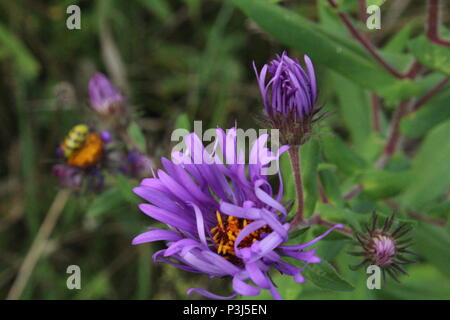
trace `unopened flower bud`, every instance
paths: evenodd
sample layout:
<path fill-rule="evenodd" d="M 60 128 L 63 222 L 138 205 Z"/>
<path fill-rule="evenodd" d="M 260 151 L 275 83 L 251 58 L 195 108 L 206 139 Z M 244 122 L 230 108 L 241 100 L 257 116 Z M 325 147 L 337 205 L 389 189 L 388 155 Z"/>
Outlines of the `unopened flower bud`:
<path fill-rule="evenodd" d="M 407 274 L 402 265 L 413 263 L 416 261 L 405 258 L 404 254 L 416 255 L 407 249 L 412 245 L 410 237 L 403 238 L 408 235 L 413 228 L 404 223 L 394 228 L 395 214 L 386 219 L 382 228 L 377 227 L 377 214 L 373 213 L 371 226 L 366 226 L 366 233 L 355 233 L 356 240 L 361 250 L 356 252 L 350 252 L 351 255 L 362 256 L 363 260 L 360 264 L 350 267 L 355 270 L 365 265 L 375 265 L 381 268 L 385 279 L 386 273 L 398 282 L 398 276 L 401 274 Z"/>
<path fill-rule="evenodd" d="M 91 107 L 98 113 L 102 116 L 111 116 L 120 114 L 124 112 L 124 98 L 122 95 L 110 81 L 106 76 L 101 73 L 97 73 L 89 80 L 89 94 Z"/>

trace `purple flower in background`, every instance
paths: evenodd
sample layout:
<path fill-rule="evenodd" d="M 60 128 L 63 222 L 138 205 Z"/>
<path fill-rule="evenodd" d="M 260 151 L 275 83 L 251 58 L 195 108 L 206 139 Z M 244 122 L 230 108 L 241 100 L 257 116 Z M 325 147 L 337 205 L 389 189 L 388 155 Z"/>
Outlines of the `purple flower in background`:
<path fill-rule="evenodd" d="M 265 110 L 265 122 L 269 126 L 280 130 L 283 143 L 290 145 L 300 145 L 306 142 L 310 138 L 312 123 L 322 118 L 324 116 L 317 116 L 322 107 L 316 107 L 317 97 L 317 88 L 314 68 L 310 59 L 306 54 L 304 57 L 306 68 L 306 72 L 301 66 L 297 59 L 291 59 L 284 51 L 281 56 L 277 55 L 275 59 L 268 64 L 264 65 L 259 73 L 254 63 L 254 67 Z"/>
<path fill-rule="evenodd" d="M 75 189 L 80 187 L 82 182 L 82 174 L 81 170 L 75 167 L 63 165 L 64 164 L 58 164 L 53 166 L 52 171 L 54 176 L 59 180 L 60 184 L 63 188 L 75 188 Z"/>
<path fill-rule="evenodd" d="M 172 154 L 172 159 L 177 159 L 176 163 L 162 157 L 163 170 L 158 170 L 156 177 L 144 179 L 133 191 L 148 202 L 138 206 L 145 214 L 167 225 L 170 230 L 165 230 L 153 228 L 135 238 L 132 243 L 137 244 L 158 241 L 166 241 L 167 248 L 156 252 L 153 256 L 154 262 L 165 262 L 186 271 L 206 274 L 212 277 L 231 277 L 233 291 L 228 297 L 220 296 L 201 288 L 190 288 L 188 294 L 195 291 L 209 298 L 222 299 L 232 298 L 238 294 L 249 296 L 257 296 L 261 289 L 269 290 L 276 299 L 281 298 L 269 276 L 269 272 L 274 269 L 284 274 L 292 276 L 297 283 L 305 282 L 301 272 L 308 264 L 320 262 L 320 258 L 316 256 L 316 249 L 305 250 L 329 233 L 331 229 L 320 236 L 304 244 L 296 245 L 286 245 L 290 224 L 286 221 L 287 211 L 282 204 L 283 183 L 279 174 L 280 184 L 278 191 L 274 191 L 266 176 L 261 174 L 261 169 L 278 160 L 280 155 L 289 148 L 283 145 L 276 155 L 265 147 L 269 135 L 261 135 L 251 147 L 249 165 L 241 164 L 238 158 L 243 156 L 237 149 L 236 128 L 225 131 L 217 129 L 215 149 L 208 152 L 198 137 L 193 132 L 185 137 L 187 152 Z M 301 268 L 283 261 L 282 257 L 289 257 L 305 263 Z M 202 154 L 206 163 L 194 164 L 193 158 L 197 153 Z M 215 151 L 220 151 L 227 159 L 226 163 L 217 160 Z M 342 227 L 338 225 L 332 229 Z"/>
<path fill-rule="evenodd" d="M 106 144 L 110 143 L 112 141 L 112 137 L 110 132 L 105 130 L 100 132 L 100 136 L 103 142 Z"/>
<path fill-rule="evenodd" d="M 121 93 L 117 90 L 107 77 L 101 73 L 97 73 L 90 79 L 88 88 L 91 106 L 93 109 L 101 115 L 107 116 L 124 112 L 124 98 Z"/>
<path fill-rule="evenodd" d="M 412 245 L 411 238 L 403 238 L 409 234 L 412 229 L 405 223 L 401 224 L 394 229 L 395 213 L 386 219 L 382 228 L 378 228 L 377 223 L 377 215 L 374 211 L 372 218 L 371 226 L 366 226 L 367 234 L 355 233 L 356 239 L 362 250 L 355 252 L 350 252 L 351 255 L 362 256 L 363 260 L 360 264 L 350 267 L 355 270 L 365 265 L 378 265 L 381 269 L 385 280 L 387 272 L 394 280 L 398 281 L 397 277 L 401 274 L 406 274 L 408 273 L 400 266 L 416 262 L 403 256 L 407 254 L 415 255 L 416 254 L 406 249 Z"/>
<path fill-rule="evenodd" d="M 142 178 L 150 176 L 153 167 L 153 163 L 151 159 L 143 154 L 137 149 L 132 149 L 127 155 L 123 162 L 123 166 L 121 168 L 124 173 L 131 176 L 138 178 Z"/>

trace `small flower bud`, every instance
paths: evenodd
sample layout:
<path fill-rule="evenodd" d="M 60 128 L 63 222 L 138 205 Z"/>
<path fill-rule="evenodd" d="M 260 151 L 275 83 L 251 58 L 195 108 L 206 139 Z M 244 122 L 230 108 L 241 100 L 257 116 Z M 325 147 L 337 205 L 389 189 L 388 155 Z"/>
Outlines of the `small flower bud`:
<path fill-rule="evenodd" d="M 355 232 L 357 243 L 360 247 L 361 251 L 354 252 L 350 252 L 351 255 L 362 256 L 363 260 L 360 264 L 351 267 L 354 271 L 364 265 L 375 265 L 381 268 L 385 279 L 387 272 L 397 283 L 399 274 L 407 274 L 407 272 L 400 266 L 416 262 L 403 257 L 406 254 L 416 255 L 407 249 L 411 244 L 411 238 L 404 239 L 403 237 L 409 234 L 413 227 L 408 227 L 406 223 L 400 224 L 397 228 L 393 228 L 395 216 L 395 213 L 386 219 L 382 228 L 377 228 L 377 215 L 374 211 L 372 218 L 371 227 L 367 226 L 364 234 Z"/>
<path fill-rule="evenodd" d="M 265 112 L 264 121 L 269 127 L 279 129 L 282 142 L 291 146 L 304 144 L 311 136 L 312 132 L 312 125 L 315 121 L 320 120 L 321 116 L 317 116 L 322 107 L 316 108 L 317 96 L 317 88 L 314 67 L 309 57 L 305 55 L 306 73 L 297 59 L 293 60 L 284 52 L 281 56 L 277 55 L 276 59 L 272 60 L 269 64 L 264 65 L 259 74 L 255 65 L 254 66 L 264 106 Z M 269 77 L 267 84 L 266 82 L 267 76 Z"/>
<path fill-rule="evenodd" d="M 120 114 L 124 112 L 124 98 L 121 93 L 117 90 L 107 77 L 101 73 L 97 73 L 89 80 L 89 94 L 91 106 L 94 110 L 102 116 L 109 116 L 116 115 Z"/>

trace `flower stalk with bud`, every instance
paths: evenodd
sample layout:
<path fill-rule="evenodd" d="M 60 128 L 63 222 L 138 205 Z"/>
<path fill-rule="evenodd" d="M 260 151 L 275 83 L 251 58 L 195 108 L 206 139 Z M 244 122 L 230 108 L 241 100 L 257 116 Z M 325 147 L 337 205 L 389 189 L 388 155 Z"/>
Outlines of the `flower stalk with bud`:
<path fill-rule="evenodd" d="M 292 224 L 294 227 L 303 220 L 303 187 L 300 164 L 300 146 L 307 142 L 312 136 L 312 127 L 314 123 L 323 118 L 324 114 L 320 114 L 322 107 L 316 107 L 317 97 L 317 91 L 316 78 L 313 64 L 309 57 L 305 54 L 304 58 L 306 70 L 302 67 L 297 59 L 291 59 L 284 51 L 281 56 L 277 55 L 275 59 L 262 67 L 259 73 L 255 65 L 254 66 L 263 102 L 265 113 L 263 117 L 263 121 L 268 127 L 280 130 L 281 142 L 290 146 L 289 154 L 294 175 L 297 198 L 297 211 Z"/>

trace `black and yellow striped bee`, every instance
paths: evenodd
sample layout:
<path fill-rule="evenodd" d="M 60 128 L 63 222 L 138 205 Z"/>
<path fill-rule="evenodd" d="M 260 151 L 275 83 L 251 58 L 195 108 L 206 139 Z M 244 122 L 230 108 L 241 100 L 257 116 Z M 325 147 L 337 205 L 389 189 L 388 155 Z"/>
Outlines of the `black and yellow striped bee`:
<path fill-rule="evenodd" d="M 76 150 L 82 146 L 86 139 L 89 133 L 89 126 L 82 124 L 78 124 L 72 128 L 69 132 L 61 145 L 62 150 L 65 157 L 68 158 Z"/>

